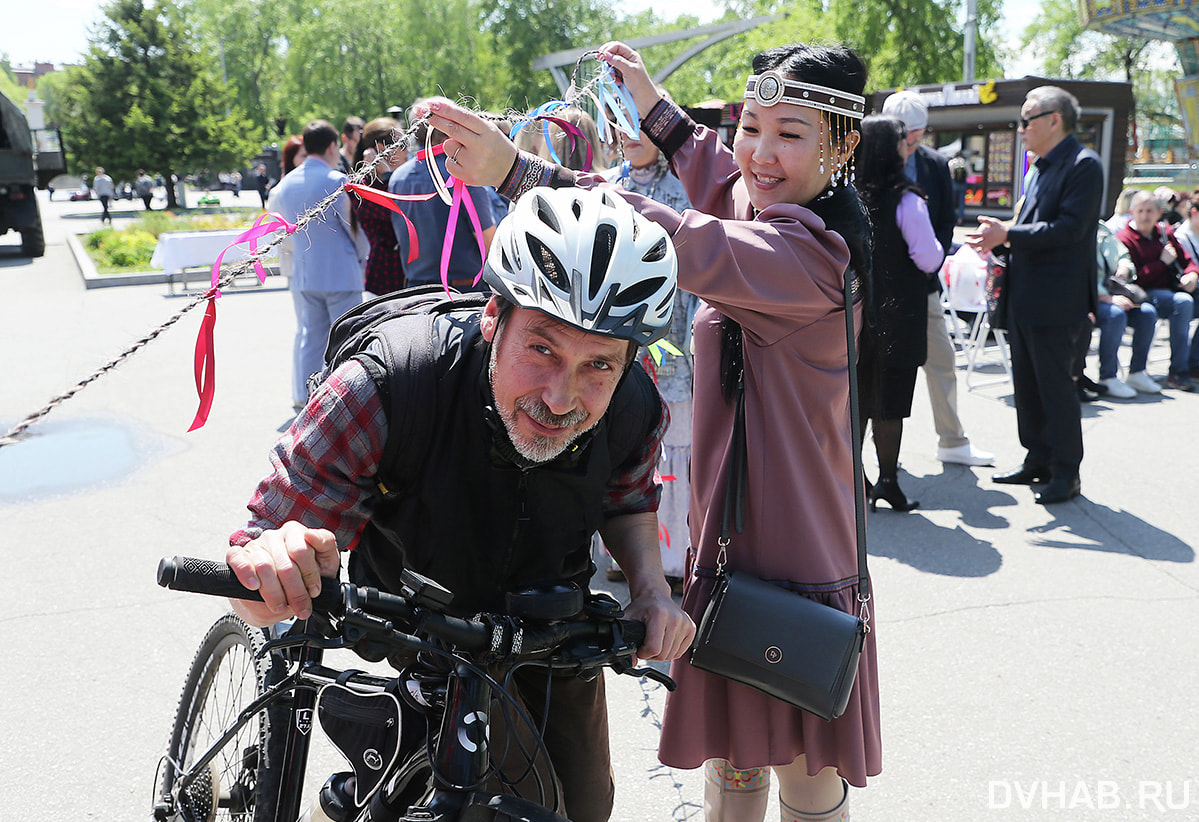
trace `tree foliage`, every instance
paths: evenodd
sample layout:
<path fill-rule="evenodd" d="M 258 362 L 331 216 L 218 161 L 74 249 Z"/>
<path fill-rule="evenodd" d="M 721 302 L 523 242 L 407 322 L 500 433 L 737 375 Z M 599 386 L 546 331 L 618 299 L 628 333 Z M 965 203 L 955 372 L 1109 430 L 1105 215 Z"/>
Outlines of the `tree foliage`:
<path fill-rule="evenodd" d="M 1024 30 L 1021 40 L 1023 48 L 1039 55 L 1038 69 L 1044 76 L 1068 79 L 1122 81 L 1132 83 L 1136 108 L 1134 114 L 1135 122 L 1134 147 L 1138 136 L 1181 136 L 1181 122 L 1172 82 L 1180 73 L 1174 64 L 1176 60 L 1166 56 L 1171 46 L 1141 38 L 1118 37 L 1085 28 L 1072 0 L 1045 0 L 1036 16 Z"/>
<path fill-rule="evenodd" d="M 555 51 L 594 46 L 614 37 L 628 39 L 701 25 L 693 16 L 668 21 L 649 12 L 620 14 L 616 0 L 359 0 L 112 0 L 95 31 L 85 62 L 48 86 L 51 113 L 64 128 L 78 168 L 100 163 L 124 176 L 142 165 L 160 172 L 241 167 L 268 141 L 299 131 L 312 118 L 326 119 L 338 126 L 349 114 L 371 119 L 430 94 L 442 94 L 491 111 L 526 110 L 560 94 L 549 72 L 531 68 L 536 57 Z M 725 22 L 772 14 L 786 17 L 708 47 L 672 74 L 664 83 L 679 103 L 740 100 L 751 55 L 760 50 L 786 42 L 843 42 L 859 51 L 871 69 L 870 90 L 900 85 L 956 81 L 961 75 L 963 0 L 725 0 Z M 1000 0 L 979 0 L 978 76 L 999 75 L 999 56 L 992 48 Z M 698 42 L 693 38 L 643 49 L 650 71 L 660 69 Z"/>
<path fill-rule="evenodd" d="M 70 69 L 55 107 L 76 169 L 103 165 L 115 178 L 132 180 L 136 169 L 143 168 L 170 181 L 173 174 L 203 167 L 230 168 L 254 154 L 260 135 L 247 127 L 246 114 L 232 102 L 225 88 L 214 78 L 210 61 L 198 51 L 191 30 L 170 5 L 146 6 L 141 0 L 114 0 L 105 9 L 83 64 Z M 168 185 L 168 204 L 174 205 L 174 189 Z"/>
<path fill-rule="evenodd" d="M 965 16 L 965 3 L 952 0 L 874 0 L 866 4 L 855 0 L 830 0 L 829 11 L 834 18 L 836 37 L 856 49 L 866 60 L 870 71 L 871 90 L 923 84 L 956 82 L 961 80 L 965 46 L 962 20 Z M 1002 77 L 1001 56 L 994 45 L 999 39 L 988 34 L 997 31 L 1002 9 L 1001 0 L 977 0 L 977 24 L 975 77 Z"/>
<path fill-rule="evenodd" d="M 548 71 L 532 69 L 532 64 L 537 57 L 558 51 L 600 44 L 613 37 L 617 18 L 610 0 L 489 0 L 486 22 L 505 61 L 508 75 L 502 91 L 502 106 L 523 111 L 557 97 L 561 94 Z"/>
<path fill-rule="evenodd" d="M 17 105 L 23 112 L 25 108 L 25 102 L 28 96 L 28 92 L 18 84 L 15 77 L 12 73 L 8 58 L 0 59 L 0 91 Z"/>

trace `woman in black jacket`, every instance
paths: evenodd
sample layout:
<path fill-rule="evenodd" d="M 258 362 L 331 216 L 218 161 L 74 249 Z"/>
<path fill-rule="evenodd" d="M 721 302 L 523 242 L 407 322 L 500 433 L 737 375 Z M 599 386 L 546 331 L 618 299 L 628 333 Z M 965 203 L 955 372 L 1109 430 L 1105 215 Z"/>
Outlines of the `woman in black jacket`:
<path fill-rule="evenodd" d="M 879 470 L 878 482 L 870 489 L 870 506 L 873 511 L 879 499 L 886 500 L 895 511 L 912 511 L 919 503 L 908 500 L 899 486 L 897 476 L 903 419 L 910 416 L 917 370 L 924 363 L 927 353 L 927 304 L 928 278 L 944 257 L 932 227 L 925 198 L 918 187 L 904 175 L 907 130 L 902 121 L 886 115 L 864 117 L 861 126 L 862 139 L 857 152 L 856 186 L 873 222 L 873 269 L 872 322 L 867 324 L 859 363 L 862 425 L 871 420 Z"/>

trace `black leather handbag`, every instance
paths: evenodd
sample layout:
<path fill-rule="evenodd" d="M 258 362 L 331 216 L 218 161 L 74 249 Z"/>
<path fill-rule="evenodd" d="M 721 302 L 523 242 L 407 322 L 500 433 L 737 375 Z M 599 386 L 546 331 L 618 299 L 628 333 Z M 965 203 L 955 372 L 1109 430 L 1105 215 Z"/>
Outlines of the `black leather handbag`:
<path fill-rule="evenodd" d="M 870 585 L 866 565 L 864 482 L 862 463 L 850 273 L 847 268 L 845 286 L 855 498 L 860 614 L 854 615 L 823 604 L 742 571 L 727 568 L 731 516 L 736 531 L 742 531 L 746 454 L 743 386 L 738 392 L 733 448 L 725 494 L 715 588 L 700 621 L 690 660 L 694 667 L 753 688 L 830 721 L 846 711 L 869 624 Z"/>

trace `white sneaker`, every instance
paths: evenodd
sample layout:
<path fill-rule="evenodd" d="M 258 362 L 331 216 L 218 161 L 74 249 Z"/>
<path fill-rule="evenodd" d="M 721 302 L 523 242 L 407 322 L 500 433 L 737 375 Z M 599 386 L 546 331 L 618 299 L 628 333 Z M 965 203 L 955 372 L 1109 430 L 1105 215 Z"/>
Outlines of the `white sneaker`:
<path fill-rule="evenodd" d="M 1107 396 L 1114 398 L 1128 399 L 1137 396 L 1137 390 L 1130 383 L 1126 383 L 1117 377 L 1105 378 L 1099 382 L 1107 388 Z M 1140 372 L 1140 375 L 1144 376 L 1144 372 Z"/>
<path fill-rule="evenodd" d="M 964 445 L 952 448 L 938 447 L 937 458 L 944 463 L 951 463 L 972 466 L 986 466 L 994 464 L 994 454 L 976 448 L 970 442 Z"/>
<path fill-rule="evenodd" d="M 1132 388 L 1137 392 L 1149 394 L 1156 394 L 1161 393 L 1162 389 L 1159 383 L 1150 376 L 1143 370 L 1135 373 L 1130 374 L 1126 381 L 1126 385 Z"/>

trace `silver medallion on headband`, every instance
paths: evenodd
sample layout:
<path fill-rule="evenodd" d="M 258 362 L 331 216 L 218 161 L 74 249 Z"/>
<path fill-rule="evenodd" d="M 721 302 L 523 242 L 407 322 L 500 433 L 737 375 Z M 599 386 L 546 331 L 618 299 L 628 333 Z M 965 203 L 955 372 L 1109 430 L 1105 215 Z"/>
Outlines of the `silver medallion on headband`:
<path fill-rule="evenodd" d="M 758 75 L 749 75 L 746 86 L 746 96 L 755 99 L 761 106 L 770 107 L 781 102 L 818 109 L 831 113 L 859 119 L 864 115 L 865 97 L 829 87 L 805 83 L 788 78 L 777 71 L 771 70 Z"/>
<path fill-rule="evenodd" d="M 783 95 L 783 83 L 781 75 L 774 71 L 770 71 L 758 77 L 756 89 L 756 97 L 759 103 L 764 106 L 772 106 L 779 102 Z"/>

